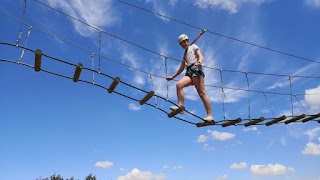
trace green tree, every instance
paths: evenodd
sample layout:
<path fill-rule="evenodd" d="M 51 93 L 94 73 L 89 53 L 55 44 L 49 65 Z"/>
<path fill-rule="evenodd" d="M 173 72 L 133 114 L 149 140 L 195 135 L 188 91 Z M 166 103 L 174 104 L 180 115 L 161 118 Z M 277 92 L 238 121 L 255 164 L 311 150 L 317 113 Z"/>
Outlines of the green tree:
<path fill-rule="evenodd" d="M 64 177 L 60 176 L 60 174 L 56 175 L 55 173 L 54 175 L 50 176 L 50 180 L 63 180 L 63 178 Z"/>
<path fill-rule="evenodd" d="M 86 178 L 85 180 L 97 180 L 95 175 L 89 174 Z"/>
<path fill-rule="evenodd" d="M 51 175 L 50 178 L 42 178 L 40 177 L 41 178 L 36 178 L 36 180 L 64 180 L 64 178 L 59 174 L 57 176 L 54 172 L 54 175 Z M 86 177 L 86 180 L 88 179 L 89 180 L 96 180 L 96 177 L 94 175 L 90 174 Z M 72 175 L 72 177 L 68 179 L 69 178 L 65 179 L 66 180 L 78 180 L 80 179 L 75 179 Z"/>

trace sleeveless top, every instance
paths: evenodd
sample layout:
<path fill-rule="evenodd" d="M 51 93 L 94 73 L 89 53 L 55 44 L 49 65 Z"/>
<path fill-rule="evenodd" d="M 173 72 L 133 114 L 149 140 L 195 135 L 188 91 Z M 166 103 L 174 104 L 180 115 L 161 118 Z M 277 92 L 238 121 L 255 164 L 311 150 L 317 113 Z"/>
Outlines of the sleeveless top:
<path fill-rule="evenodd" d="M 183 59 L 185 62 L 186 66 L 189 66 L 197 62 L 198 60 L 197 56 L 196 55 L 195 50 L 199 49 L 199 47 L 195 44 L 193 44 L 186 49 L 184 54 L 183 55 Z"/>

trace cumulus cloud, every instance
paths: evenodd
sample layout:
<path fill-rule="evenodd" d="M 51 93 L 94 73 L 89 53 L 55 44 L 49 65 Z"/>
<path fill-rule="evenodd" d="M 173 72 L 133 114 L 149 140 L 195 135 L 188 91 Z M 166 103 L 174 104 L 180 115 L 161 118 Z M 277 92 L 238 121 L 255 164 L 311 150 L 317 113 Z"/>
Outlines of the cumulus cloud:
<path fill-rule="evenodd" d="M 320 0 L 305 0 L 305 2 L 308 6 L 316 8 L 320 8 Z"/>
<path fill-rule="evenodd" d="M 152 172 L 148 171 L 143 172 L 136 168 L 135 168 L 130 171 L 130 172 L 123 176 L 119 176 L 118 179 L 119 180 L 162 180 L 167 178 L 164 174 L 160 173 L 161 174 L 155 174 L 155 176 Z"/>
<path fill-rule="evenodd" d="M 112 4 L 112 0 L 99 0 L 89 1 L 85 0 L 69 1 L 64 1 L 48 0 L 49 5 L 55 8 L 62 9 L 62 11 L 92 26 L 99 28 L 109 26 L 113 24 L 118 21 L 116 13 Z M 75 26 L 75 28 L 80 35 L 85 36 L 89 36 L 93 34 L 93 33 L 97 34 L 97 30 L 94 29 L 77 21 L 72 21 Z"/>
<path fill-rule="evenodd" d="M 320 144 L 317 144 L 310 142 L 308 143 L 307 144 L 305 148 L 302 152 L 302 154 L 307 155 L 320 155 Z"/>
<path fill-rule="evenodd" d="M 113 162 L 107 161 L 103 161 L 105 162 L 97 162 L 95 165 L 95 167 L 106 168 L 111 168 L 113 166 Z"/>
<path fill-rule="evenodd" d="M 239 163 L 235 163 L 230 166 L 231 169 L 240 169 L 247 168 L 248 164 L 247 166 L 247 163 L 243 162 Z"/>
<path fill-rule="evenodd" d="M 305 95 L 305 99 L 307 103 L 307 104 L 311 106 L 311 108 L 316 109 L 320 109 L 320 96 L 318 95 L 311 95 L 314 94 L 320 94 L 320 86 L 317 87 L 312 89 L 309 89 L 305 90 L 305 94 L 312 94 L 310 95 Z"/>
<path fill-rule="evenodd" d="M 219 9 L 227 11 L 232 14 L 235 13 L 237 13 L 239 10 L 239 6 L 243 4 L 248 3 L 259 5 L 267 1 L 265 0 L 197 0 L 194 2 L 195 6 L 196 6 L 202 9 L 209 9 L 207 8 L 215 9 Z"/>
<path fill-rule="evenodd" d="M 252 175 L 257 176 L 271 176 L 280 175 L 282 174 L 295 172 L 295 169 L 290 167 L 286 167 L 280 164 L 270 164 L 266 165 L 251 165 L 250 170 L 252 174 Z"/>
<path fill-rule="evenodd" d="M 232 133 L 222 132 L 208 130 L 208 132 L 212 138 L 213 139 L 214 139 L 222 141 L 234 138 L 236 135 Z"/>
<path fill-rule="evenodd" d="M 215 148 L 207 143 L 204 142 L 206 142 L 210 139 L 214 140 L 218 140 L 223 141 L 234 138 L 236 135 L 232 133 L 222 132 L 207 130 L 208 135 L 199 135 L 197 138 L 196 142 L 199 143 L 204 143 L 202 149 L 206 151 L 213 151 Z M 237 144 L 239 144 L 238 142 Z"/>

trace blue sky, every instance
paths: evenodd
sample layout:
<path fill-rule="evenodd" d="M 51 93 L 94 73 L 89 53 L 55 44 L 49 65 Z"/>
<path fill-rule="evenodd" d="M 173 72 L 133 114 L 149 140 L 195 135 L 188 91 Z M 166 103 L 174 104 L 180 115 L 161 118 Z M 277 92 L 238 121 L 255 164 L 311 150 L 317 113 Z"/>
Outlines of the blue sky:
<path fill-rule="evenodd" d="M 319 80 L 320 44 L 320 0 L 193 0 L 146 0 L 126 1 L 164 16 L 158 16 L 116 0 L 68 1 L 38 0 L 18 1 L 2 0 L 0 4 L 1 42 L 25 46 L 33 50 L 41 49 L 44 54 L 75 64 L 81 63 L 87 68 L 100 71 L 112 77 L 120 77 L 121 81 L 170 100 L 176 103 L 175 81 L 167 82 L 163 77 L 173 74 L 178 69 L 183 51 L 177 42 L 177 37 L 184 32 L 193 40 L 202 27 L 208 31 L 196 42 L 204 56 L 206 90 L 212 102 L 214 116 L 216 120 L 265 117 L 270 118 L 306 114 L 310 115 L 320 113 L 320 85 Z M 241 125 L 223 128 L 219 125 L 199 128 L 191 124 L 172 118 L 155 107 L 169 111 L 170 103 L 160 98 L 152 98 L 147 102 L 154 106 L 141 105 L 137 102 L 93 85 L 98 84 L 107 88 L 112 83 L 111 79 L 99 74 L 83 70 L 80 78 L 91 83 L 75 83 L 71 80 L 43 72 L 37 72 L 17 62 L 34 65 L 34 53 L 12 46 L 1 44 L 0 79 L 1 87 L 0 100 L 0 144 L 0 176 L 4 179 L 17 180 L 44 177 L 57 173 L 66 178 L 73 176 L 81 179 L 91 173 L 104 180 L 160 180 L 164 179 L 177 180 L 274 179 L 296 179 L 320 180 L 320 124 L 315 121 L 305 123 L 279 124 L 270 126 L 260 125 L 245 127 Z M 41 68 L 72 78 L 76 68 L 43 56 Z M 205 116 L 204 108 L 194 88 L 185 88 L 186 110 L 201 117 Z M 145 93 L 120 83 L 115 91 L 140 100 Z M 220 36 L 215 33 L 300 57 L 294 57 L 278 53 Z M 195 123 L 201 121 L 188 113 L 176 116 Z M 14 63 L 2 61 L 11 59 Z"/>

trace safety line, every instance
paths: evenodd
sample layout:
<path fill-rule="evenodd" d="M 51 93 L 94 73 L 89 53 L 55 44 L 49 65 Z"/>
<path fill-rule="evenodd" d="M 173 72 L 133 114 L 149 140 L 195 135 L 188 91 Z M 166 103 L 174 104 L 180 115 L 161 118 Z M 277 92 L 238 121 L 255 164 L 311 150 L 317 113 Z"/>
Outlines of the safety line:
<path fill-rule="evenodd" d="M 20 25 L 20 27 L 18 39 L 16 41 L 16 45 L 18 46 L 20 42 L 20 40 L 22 36 L 22 24 L 21 22 Z M 24 20 L 26 9 L 27 4 L 27 0 L 24 0 L 24 4 L 23 11 L 22 15 L 21 20 L 23 23 Z"/>
<path fill-rule="evenodd" d="M 92 54 L 92 51 L 85 49 L 79 46 L 69 42 L 65 40 L 51 34 L 41 30 L 37 28 L 23 22 L 20 22 L 31 27 L 36 30 L 49 36 L 59 40 L 63 42 L 73 46 L 84 51 L 89 53 Z M 121 63 L 110 58 L 103 56 L 100 55 L 99 57 L 103 58 L 110 61 L 114 62 L 121 65 L 146 74 L 151 74 L 148 72 L 144 71 L 137 68 L 135 68 L 123 63 Z M 225 87 L 223 88 L 228 89 L 235 90 L 248 91 L 245 89 L 237 88 Z M 289 95 L 291 94 L 272 92 L 266 92 L 264 93 L 274 94 L 285 95 Z M 308 95 L 320 95 L 320 94 L 296 94 L 297 96 Z M 18 21 L 21 21 L 1 11 L 0 12 Z M 163 78 L 165 79 L 166 77 L 161 76 L 154 74 L 152 74 L 153 76 Z M 222 87 L 210 85 L 204 85 L 210 87 L 220 88 Z M 261 92 L 263 91 L 253 90 L 249 90 L 252 92 Z M 247 73 L 257 74 L 261 74 L 263 73 L 258 73 L 248 72 Z M 304 77 L 302 76 L 290 76 L 293 77 Z M 311 78 L 319 78 L 317 77 L 308 77 Z M 287 75 L 279 75 L 282 76 L 289 76 Z M 269 75 L 273 75 L 271 74 L 266 74 Z M 242 72 L 240 71 L 239 71 L 237 72 Z M 167 56 L 166 58 L 168 58 Z M 234 72 L 236 72 L 235 70 Z M 176 81 L 175 79 L 174 81 Z"/>
<path fill-rule="evenodd" d="M 290 90 L 291 106 L 292 110 L 291 108 L 292 112 L 292 117 L 294 113 L 293 110 L 294 112 L 293 107 L 293 100 L 292 95 L 293 97 L 292 90 L 292 85 L 291 76 L 289 76 Z"/>
<path fill-rule="evenodd" d="M 168 59 L 178 61 L 180 62 L 182 60 L 175 58 L 166 56 L 157 52 L 144 47 L 140 45 L 134 43 L 125 39 L 112 34 L 99 29 L 100 28 L 95 27 L 80 20 L 74 17 L 60 11 L 44 3 L 37 0 L 33 0 L 51 9 L 63 14 L 72 19 L 82 23 L 92 28 L 115 38 L 132 45 L 162 57 L 166 57 Z M 247 73 L 252 74 L 262 75 L 279 76 L 287 76 L 289 75 L 279 74 L 265 73 L 253 72 L 247 71 Z M 311 78 L 319 78 L 320 80 L 320 76 L 300 76 L 296 75 L 298 76 L 290 76 L 292 77 Z M 245 73 L 244 71 L 241 71 L 224 69 L 222 70 L 226 72 Z M 11 16 L 6 13 L 5 13 L 0 10 L 1 13 L 6 15 L 18 21 L 21 21 L 16 18 Z M 208 68 L 219 71 L 220 69 L 207 66 L 203 66 L 203 68 Z M 199 28 L 197 29 L 201 29 L 201 30 L 203 29 Z"/>
<path fill-rule="evenodd" d="M 109 33 L 107 33 L 109 35 L 114 37 L 118 39 L 148 51 L 160 56 L 165 57 L 165 58 L 177 61 L 181 61 L 181 60 L 174 58 L 166 56 L 151 50 L 139 45 L 133 43 L 129 41 L 111 34 Z M 224 72 L 243 73 L 254 74 L 259 75 L 263 75 L 288 77 L 289 75 L 282 74 L 268 73 L 254 72 L 248 71 L 244 72 L 244 71 L 233 70 L 223 69 Z M 59 37 L 53 35 L 37 28 L 35 27 L 32 28 L 34 29 L 49 36 L 59 40 L 73 46 L 78 48 L 89 53 L 92 53 L 92 51 L 90 51 L 79 46 L 73 43 L 71 43 Z M 114 61 L 109 58 L 101 56 L 98 56 L 105 59 L 110 60 L 117 63 L 128 67 L 135 70 L 148 74 L 150 74 L 150 73 L 142 71 L 142 70 L 122 64 L 116 61 Z M 320 79 L 320 76 L 307 76 L 295 75 L 291 75 L 291 77 L 304 78 Z M 11 18 L 28 26 L 30 26 L 29 24 L 22 22 L 18 19 L 0 10 L 0 14 L 1 13 Z M 211 69 L 213 70 L 220 71 L 220 69 L 207 66 L 203 66 L 201 67 Z M 166 77 L 158 76 L 159 77 L 165 78 Z M 101 30 L 101 32 L 102 32 L 106 33 L 106 32 L 105 32 Z M 158 75 L 153 75 L 156 76 Z"/>
<path fill-rule="evenodd" d="M 303 109 L 306 115 L 307 114 L 308 114 L 305 108 L 296 95 L 294 95 L 294 96 L 300 105 Z"/>
<path fill-rule="evenodd" d="M 251 109 L 250 94 L 250 87 L 249 82 L 248 73 L 245 73 L 246 81 L 247 81 L 248 95 L 248 118 L 251 119 Z"/>
<path fill-rule="evenodd" d="M 274 118 L 276 117 L 270 102 L 265 93 L 264 92 L 262 93 L 265 98 L 266 99 L 272 114 Z"/>
<path fill-rule="evenodd" d="M 266 50 L 280 54 L 292 57 L 298 59 L 315 63 L 320 63 L 320 62 L 307 58 L 306 58 L 289 53 L 277 50 L 260 45 L 246 41 L 236 38 L 226 35 L 219 33 L 213 31 L 207 30 L 207 32 L 221 37 L 229 39 L 235 41 L 239 42 L 253 46 Z M 136 8 L 153 14 L 176 22 L 199 30 L 204 29 L 193 25 L 180 21 L 170 17 L 163 15 L 147 9 L 145 8 L 140 7 L 131 3 L 121 0 L 117 0 L 120 2 Z"/>
<path fill-rule="evenodd" d="M 223 115 L 224 113 L 223 118 L 225 121 L 226 119 L 226 113 L 225 106 L 226 98 L 224 90 L 223 76 L 222 73 L 224 71 L 220 70 L 220 77 L 221 83 L 222 97 L 223 107 L 222 105 L 223 109 Z"/>

